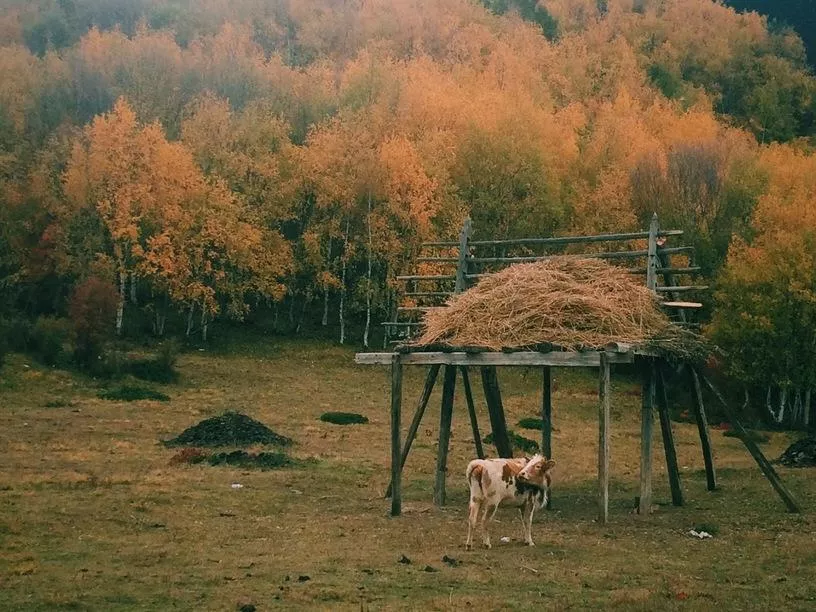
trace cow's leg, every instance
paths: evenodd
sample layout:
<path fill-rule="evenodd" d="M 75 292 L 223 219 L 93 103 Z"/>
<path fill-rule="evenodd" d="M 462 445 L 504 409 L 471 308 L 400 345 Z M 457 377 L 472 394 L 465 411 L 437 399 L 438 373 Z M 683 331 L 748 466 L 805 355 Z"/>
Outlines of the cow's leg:
<path fill-rule="evenodd" d="M 530 546 L 534 546 L 531 532 L 533 515 L 535 510 L 535 503 L 531 498 L 525 503 L 524 510 L 524 517 L 525 543 Z"/>
<path fill-rule="evenodd" d="M 468 528 L 468 532 L 466 544 L 466 550 L 472 550 L 472 536 L 473 530 L 477 528 L 479 513 L 482 505 L 481 500 L 476 500 L 475 498 L 471 498 L 469 505 Z"/>
<path fill-rule="evenodd" d="M 491 500 L 485 500 L 483 507 L 484 507 L 484 511 L 482 515 L 481 525 L 483 537 L 483 543 L 486 548 L 490 549 L 491 547 L 490 537 L 487 525 L 487 516 L 490 509 Z M 495 516 L 495 507 L 493 513 Z M 497 503 L 496 509 L 498 505 Z"/>

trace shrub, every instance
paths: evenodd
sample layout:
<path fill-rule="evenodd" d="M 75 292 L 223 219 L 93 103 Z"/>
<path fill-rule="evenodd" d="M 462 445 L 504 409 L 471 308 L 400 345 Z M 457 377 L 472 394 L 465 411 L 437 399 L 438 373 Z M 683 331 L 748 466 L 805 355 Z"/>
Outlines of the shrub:
<path fill-rule="evenodd" d="M 70 298 L 69 305 L 69 314 L 74 327 L 75 335 L 75 345 L 74 354 L 77 364 L 82 367 L 87 367 L 99 359 L 106 341 L 111 335 L 114 329 L 115 316 L 118 302 L 118 296 L 115 288 L 112 284 L 97 277 L 90 277 L 75 288 Z"/>
<path fill-rule="evenodd" d="M 154 382 L 165 383 L 170 383 L 177 382 L 179 373 L 175 370 L 175 366 L 180 347 L 177 341 L 173 340 L 168 340 L 160 345 L 159 349 L 155 357 L 146 359 L 133 360 L 127 367 L 129 373 L 138 378 Z"/>
<path fill-rule="evenodd" d="M 508 435 L 514 447 L 526 453 L 531 454 L 539 452 L 539 447 L 538 443 L 534 441 L 519 435 L 508 429 Z M 483 443 L 492 444 L 494 441 L 494 437 L 492 433 L 483 438 Z"/>
<path fill-rule="evenodd" d="M 118 401 L 129 401 L 146 400 L 169 401 L 170 397 L 162 393 L 148 388 L 128 385 L 124 385 L 114 389 L 106 390 L 98 395 L 102 399 Z"/>
<path fill-rule="evenodd" d="M 70 326 L 65 320 L 49 317 L 40 317 L 36 322 L 32 330 L 29 342 L 29 351 L 37 361 L 49 366 L 54 366 L 60 363 L 64 354 L 64 346 L 70 337 Z"/>
<path fill-rule="evenodd" d="M 537 430 L 541 430 L 543 426 L 543 422 L 541 418 L 528 417 L 522 419 L 518 421 L 517 426 L 526 429 Z"/>
<path fill-rule="evenodd" d="M 338 412 L 328 412 L 320 415 L 320 420 L 326 422 L 339 425 L 356 424 L 367 424 L 369 421 L 367 417 L 356 413 Z"/>
<path fill-rule="evenodd" d="M 0 319 L 0 343 L 4 342 L 7 351 L 22 352 L 28 351 L 32 332 L 32 324 L 28 319 L 15 316 L 11 316 L 13 317 Z"/>

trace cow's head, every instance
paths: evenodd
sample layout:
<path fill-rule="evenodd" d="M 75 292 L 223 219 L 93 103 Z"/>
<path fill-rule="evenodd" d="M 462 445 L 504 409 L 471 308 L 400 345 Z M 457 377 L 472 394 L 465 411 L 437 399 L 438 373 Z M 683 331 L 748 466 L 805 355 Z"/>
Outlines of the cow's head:
<path fill-rule="evenodd" d="M 550 473 L 555 464 L 554 460 L 549 460 L 542 455 L 536 454 L 526 463 L 524 467 L 519 473 L 517 477 L 519 481 L 533 485 L 546 490 L 550 487 L 551 481 L 551 477 Z"/>

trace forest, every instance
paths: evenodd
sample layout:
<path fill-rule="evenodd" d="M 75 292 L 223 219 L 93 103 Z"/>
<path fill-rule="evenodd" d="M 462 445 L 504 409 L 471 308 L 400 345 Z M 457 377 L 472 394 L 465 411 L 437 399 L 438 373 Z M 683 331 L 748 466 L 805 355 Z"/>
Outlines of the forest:
<path fill-rule="evenodd" d="M 748 10 L 762 3 L 679 0 L 0 0 L 0 356 L 4 350 L 51 352 L 70 337 L 75 365 L 92 367 L 113 335 L 136 340 L 171 336 L 205 341 L 214 323 L 237 327 L 267 320 L 277 334 L 321 333 L 358 344 L 395 308 L 395 277 L 407 268 L 422 241 L 455 237 L 466 215 L 486 238 L 641 230 L 656 211 L 663 225 L 681 228 L 694 245 L 715 298 L 704 330 L 723 351 L 726 371 L 781 416 L 787 405 L 808 403 L 816 381 L 816 78 L 792 14 L 767 17 Z"/>

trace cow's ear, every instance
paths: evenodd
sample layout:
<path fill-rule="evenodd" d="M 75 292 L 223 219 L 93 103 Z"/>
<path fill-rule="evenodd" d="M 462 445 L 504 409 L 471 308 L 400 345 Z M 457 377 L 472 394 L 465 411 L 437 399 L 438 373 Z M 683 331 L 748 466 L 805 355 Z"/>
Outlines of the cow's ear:
<path fill-rule="evenodd" d="M 556 464 L 557 463 L 553 460 L 547 460 L 545 464 L 545 471 L 548 471 L 553 468 Z"/>

